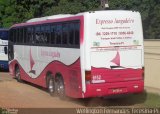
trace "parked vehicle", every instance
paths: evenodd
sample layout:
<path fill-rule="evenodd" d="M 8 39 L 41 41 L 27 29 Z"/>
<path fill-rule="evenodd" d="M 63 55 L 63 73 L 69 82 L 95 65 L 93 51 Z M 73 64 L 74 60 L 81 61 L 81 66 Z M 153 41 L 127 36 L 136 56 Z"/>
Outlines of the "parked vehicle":
<path fill-rule="evenodd" d="M 8 29 L 2 29 L 1 27 L 0 32 L 0 70 L 8 70 L 8 35 L 9 37 L 8 33 Z"/>
<path fill-rule="evenodd" d="M 144 89 L 144 60 L 143 37 L 141 17 L 139 12 L 118 10 L 116 11 L 108 10 L 110 11 L 103 11 L 87 12 L 74 15 L 58 15 L 32 19 L 24 23 L 16 24 L 10 28 L 9 51 L 10 49 L 9 58 L 9 70 L 13 77 L 17 78 L 18 81 L 24 80 L 38 85 L 47 88 L 52 96 L 56 92 L 60 97 L 64 97 L 66 95 L 75 98 L 100 97 L 142 92 Z"/>

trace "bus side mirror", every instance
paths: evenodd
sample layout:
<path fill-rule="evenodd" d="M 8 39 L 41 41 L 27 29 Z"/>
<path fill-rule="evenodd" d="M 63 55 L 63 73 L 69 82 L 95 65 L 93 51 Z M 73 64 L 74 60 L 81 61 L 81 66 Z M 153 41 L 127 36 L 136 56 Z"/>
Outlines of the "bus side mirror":
<path fill-rule="evenodd" d="M 4 50 L 5 54 L 8 54 L 8 50 L 7 47 L 4 47 Z"/>

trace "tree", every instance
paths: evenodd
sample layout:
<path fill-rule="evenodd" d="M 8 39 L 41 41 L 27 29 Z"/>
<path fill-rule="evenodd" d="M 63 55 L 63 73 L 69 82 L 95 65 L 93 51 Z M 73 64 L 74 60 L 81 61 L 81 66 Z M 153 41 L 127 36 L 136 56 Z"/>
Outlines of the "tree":
<path fill-rule="evenodd" d="M 112 9 L 119 9 L 132 10 L 139 11 L 141 13 L 142 17 L 143 24 L 144 38 L 149 39 L 160 39 L 160 31 L 159 33 L 160 29 L 160 1 L 158 0 L 110 0 L 109 2 L 111 10 Z"/>
<path fill-rule="evenodd" d="M 99 10 L 100 2 L 100 0 L 0 0 L 0 27 L 9 27 L 15 23 L 24 22 L 29 19 L 39 17 L 52 15 L 59 14 L 75 14 L 81 12 L 96 10 Z M 138 11 L 140 12 L 142 16 L 144 35 L 145 38 L 156 38 L 160 39 L 160 0 L 109 0 L 109 3 L 110 9 L 116 9 L 133 10 Z"/>
<path fill-rule="evenodd" d="M 60 14 L 67 14 L 65 13 L 70 14 L 75 14 L 81 12 L 93 10 L 97 9 L 99 6 L 99 0 L 93 0 L 95 1 L 87 0 L 80 0 L 82 1 L 78 0 L 60 0 L 56 3 L 58 4 L 50 9 L 51 10 L 46 11 L 45 15 L 49 15 Z"/>
<path fill-rule="evenodd" d="M 77 0 L 1 0 L 0 5 L 0 20 L 1 26 L 6 27 L 8 27 L 16 23 L 23 22 L 31 18 L 33 18 L 45 16 L 59 14 L 75 14 L 79 12 L 82 12 L 96 9 L 99 5 L 99 0 L 89 1 L 91 0 L 81 0 L 83 1 Z"/>

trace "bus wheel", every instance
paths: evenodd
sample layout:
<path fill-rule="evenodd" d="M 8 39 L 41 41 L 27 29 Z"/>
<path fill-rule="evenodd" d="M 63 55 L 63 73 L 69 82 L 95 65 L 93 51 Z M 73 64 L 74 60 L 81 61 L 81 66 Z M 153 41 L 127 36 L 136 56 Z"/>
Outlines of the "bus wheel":
<path fill-rule="evenodd" d="M 65 88 L 63 78 L 60 76 L 56 78 L 56 87 L 57 95 L 58 95 L 60 99 L 65 99 L 66 95 L 65 97 Z"/>
<path fill-rule="evenodd" d="M 55 90 L 55 85 L 53 77 L 51 75 L 47 77 L 49 78 L 46 80 L 48 80 L 47 82 L 48 86 L 47 84 L 49 93 L 51 96 L 54 96 Z"/>
<path fill-rule="evenodd" d="M 18 66 L 16 66 L 15 71 L 15 78 L 16 78 L 18 82 L 22 82 L 20 72 L 20 70 Z"/>

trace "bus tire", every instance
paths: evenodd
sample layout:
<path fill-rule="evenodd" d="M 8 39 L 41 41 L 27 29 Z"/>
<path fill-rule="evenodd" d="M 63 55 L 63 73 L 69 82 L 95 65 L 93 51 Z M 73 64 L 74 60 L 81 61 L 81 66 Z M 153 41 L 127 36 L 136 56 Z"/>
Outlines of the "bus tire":
<path fill-rule="evenodd" d="M 48 91 L 51 96 L 54 96 L 55 94 L 55 86 L 54 79 L 51 75 L 50 73 L 49 76 L 47 78 L 47 85 Z"/>
<path fill-rule="evenodd" d="M 59 77 L 56 77 L 56 92 L 60 99 L 65 99 L 66 97 L 65 92 L 65 88 L 63 78 L 61 76 L 57 76 Z"/>
<path fill-rule="evenodd" d="M 18 82 L 22 82 L 20 73 L 20 69 L 17 65 L 15 68 L 15 77 Z"/>

